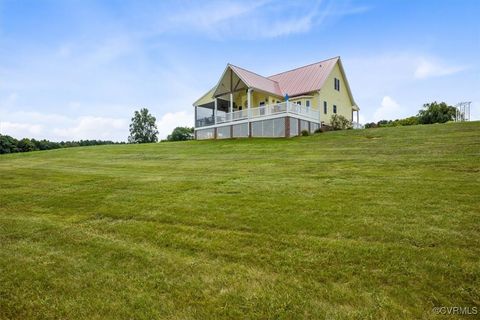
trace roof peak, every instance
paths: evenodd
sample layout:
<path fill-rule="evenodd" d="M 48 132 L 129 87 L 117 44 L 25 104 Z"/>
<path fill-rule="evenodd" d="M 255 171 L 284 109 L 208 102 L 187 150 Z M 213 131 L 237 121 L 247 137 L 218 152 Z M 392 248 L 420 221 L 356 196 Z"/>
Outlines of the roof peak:
<path fill-rule="evenodd" d="M 244 68 L 242 67 L 237 66 L 230 63 L 229 62 L 227 66 L 232 67 L 233 67 L 249 72 L 258 76 L 266 79 L 267 80 L 277 83 L 278 82 L 272 79 L 269 79 L 269 77 L 266 77 L 255 72 Z"/>
<path fill-rule="evenodd" d="M 275 74 L 271 75 L 266 78 L 270 79 L 272 77 L 289 72 L 291 72 L 300 69 L 308 67 L 313 65 L 322 63 L 327 61 L 336 59 L 340 59 L 340 56 L 336 56 L 331 58 L 322 60 L 317 62 L 312 63 L 298 67 L 285 71 Z"/>

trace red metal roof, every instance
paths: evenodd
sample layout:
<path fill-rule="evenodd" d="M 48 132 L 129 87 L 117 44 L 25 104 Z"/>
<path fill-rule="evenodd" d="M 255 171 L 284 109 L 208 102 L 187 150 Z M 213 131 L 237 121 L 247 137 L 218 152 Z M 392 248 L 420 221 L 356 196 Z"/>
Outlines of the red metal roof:
<path fill-rule="evenodd" d="M 318 90 L 320 90 L 339 58 L 339 57 L 329 59 L 319 62 L 284 72 L 268 77 L 264 77 L 240 67 L 229 64 L 229 67 L 244 81 L 247 86 L 280 96 L 285 96 L 286 93 L 290 96 L 295 96 Z"/>
<path fill-rule="evenodd" d="M 320 90 L 339 58 L 338 56 L 327 60 L 305 66 L 271 76 L 267 78 L 278 83 L 282 93 L 282 95 L 288 94 L 290 96 L 294 96 L 318 90 Z"/>

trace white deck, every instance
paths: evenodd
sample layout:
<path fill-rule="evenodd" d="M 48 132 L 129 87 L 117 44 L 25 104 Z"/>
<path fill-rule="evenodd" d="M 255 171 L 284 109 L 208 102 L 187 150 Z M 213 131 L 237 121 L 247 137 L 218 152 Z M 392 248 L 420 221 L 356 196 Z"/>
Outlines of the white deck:
<path fill-rule="evenodd" d="M 261 107 L 242 110 L 226 113 L 222 115 L 217 115 L 216 125 L 221 124 L 245 120 L 251 119 L 257 120 L 273 118 L 277 116 L 297 115 L 307 120 L 319 122 L 320 118 L 320 110 L 314 110 L 310 107 L 301 106 L 293 102 L 289 102 L 284 102 L 266 105 Z"/>

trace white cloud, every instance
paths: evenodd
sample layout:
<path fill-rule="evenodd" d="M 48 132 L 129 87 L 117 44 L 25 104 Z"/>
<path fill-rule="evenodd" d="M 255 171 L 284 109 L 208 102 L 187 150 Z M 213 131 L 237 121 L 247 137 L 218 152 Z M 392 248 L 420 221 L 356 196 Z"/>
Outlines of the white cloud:
<path fill-rule="evenodd" d="M 32 112 L 19 111 L 9 113 L 0 124 L 0 133 L 10 135 L 18 139 L 23 138 L 47 139 L 55 141 L 65 140 L 98 139 L 103 140 L 126 141 L 128 134 L 128 126 L 127 119 L 106 117 L 83 116 L 79 117 L 71 117 L 55 114 L 45 114 L 37 112 Z"/>
<path fill-rule="evenodd" d="M 382 100 L 381 105 L 374 113 L 374 121 L 377 122 L 381 120 L 385 120 L 396 119 L 400 118 L 401 111 L 401 107 L 399 105 L 394 99 L 389 96 L 384 96 Z"/>
<path fill-rule="evenodd" d="M 44 114 L 36 112 L 31 112 L 17 111 L 19 112 L 10 113 L 8 121 L 0 122 L 0 133 L 10 135 L 18 139 L 25 137 L 39 139 L 47 139 L 55 141 L 65 140 L 82 140 L 91 139 L 121 141 L 126 141 L 129 134 L 129 124 L 130 118 L 118 118 L 93 116 L 69 117 L 56 114 Z M 194 113 L 186 111 L 167 112 L 156 121 L 159 133 L 159 139 L 165 139 L 173 130 L 176 126 L 184 126 L 193 127 L 194 123 Z"/>
<path fill-rule="evenodd" d="M 31 137 L 40 135 L 43 131 L 43 126 L 36 124 L 10 122 L 6 121 L 4 122 L 0 122 L 0 133 L 3 134 L 12 136 L 18 138 Z"/>
<path fill-rule="evenodd" d="M 419 58 L 417 63 L 418 63 L 414 73 L 415 78 L 422 79 L 433 77 L 444 76 L 453 74 L 461 71 L 465 69 L 465 66 L 460 66 L 448 65 L 435 59 L 430 58 L 430 59 L 423 58 Z"/>
<path fill-rule="evenodd" d="M 464 79 L 464 89 L 455 78 L 456 87 L 452 87 L 454 73 L 474 68 L 469 62 L 463 66 L 457 65 L 456 61 L 447 59 L 434 53 L 419 51 L 405 51 L 403 52 L 385 52 L 373 55 L 351 56 L 343 56 L 342 58 L 349 82 L 351 88 L 356 101 L 361 109 L 360 114 L 365 116 L 367 122 L 376 121 L 384 119 L 395 119 L 415 115 L 424 103 L 432 101 L 445 101 L 453 105 L 461 100 L 475 100 L 478 95 L 470 88 L 475 86 L 475 82 Z M 384 101 L 387 106 L 390 99 L 398 101 L 401 108 L 390 108 L 382 106 L 382 97 L 389 97 Z"/>
<path fill-rule="evenodd" d="M 125 140 L 126 136 L 128 133 L 128 125 L 126 119 L 99 117 L 85 116 L 75 119 L 73 126 L 66 128 L 55 128 L 52 132 L 61 139 L 68 140 L 94 139 L 105 140 Z"/>
<path fill-rule="evenodd" d="M 181 126 L 194 127 L 194 112 L 180 111 L 178 112 L 170 112 L 163 115 L 156 123 L 158 128 L 159 134 L 159 139 L 164 139 L 172 132 L 175 127 Z"/>
<path fill-rule="evenodd" d="M 185 30 L 189 32 L 197 32 L 218 39 L 225 37 L 229 39 L 233 36 L 248 39 L 269 38 L 309 32 L 314 26 L 322 24 L 327 16 L 337 20 L 341 16 L 363 13 L 370 8 L 353 6 L 349 2 L 319 1 L 305 5 L 304 3 L 266 0 L 268 1 L 245 1 L 215 2 L 194 7 L 190 7 L 187 13 L 173 14 L 169 21 L 170 29 L 174 31 Z"/>

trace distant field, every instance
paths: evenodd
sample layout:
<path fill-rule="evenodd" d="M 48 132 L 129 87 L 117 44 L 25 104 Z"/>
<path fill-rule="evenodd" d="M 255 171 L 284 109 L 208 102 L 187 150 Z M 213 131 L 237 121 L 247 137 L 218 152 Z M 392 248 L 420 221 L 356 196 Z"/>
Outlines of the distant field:
<path fill-rule="evenodd" d="M 0 156 L 0 319 L 310 319 L 365 319 L 443 318 L 431 311 L 436 306 L 476 307 L 480 314 L 480 122 L 331 132 L 303 138 L 214 141 L 85 147 Z"/>

